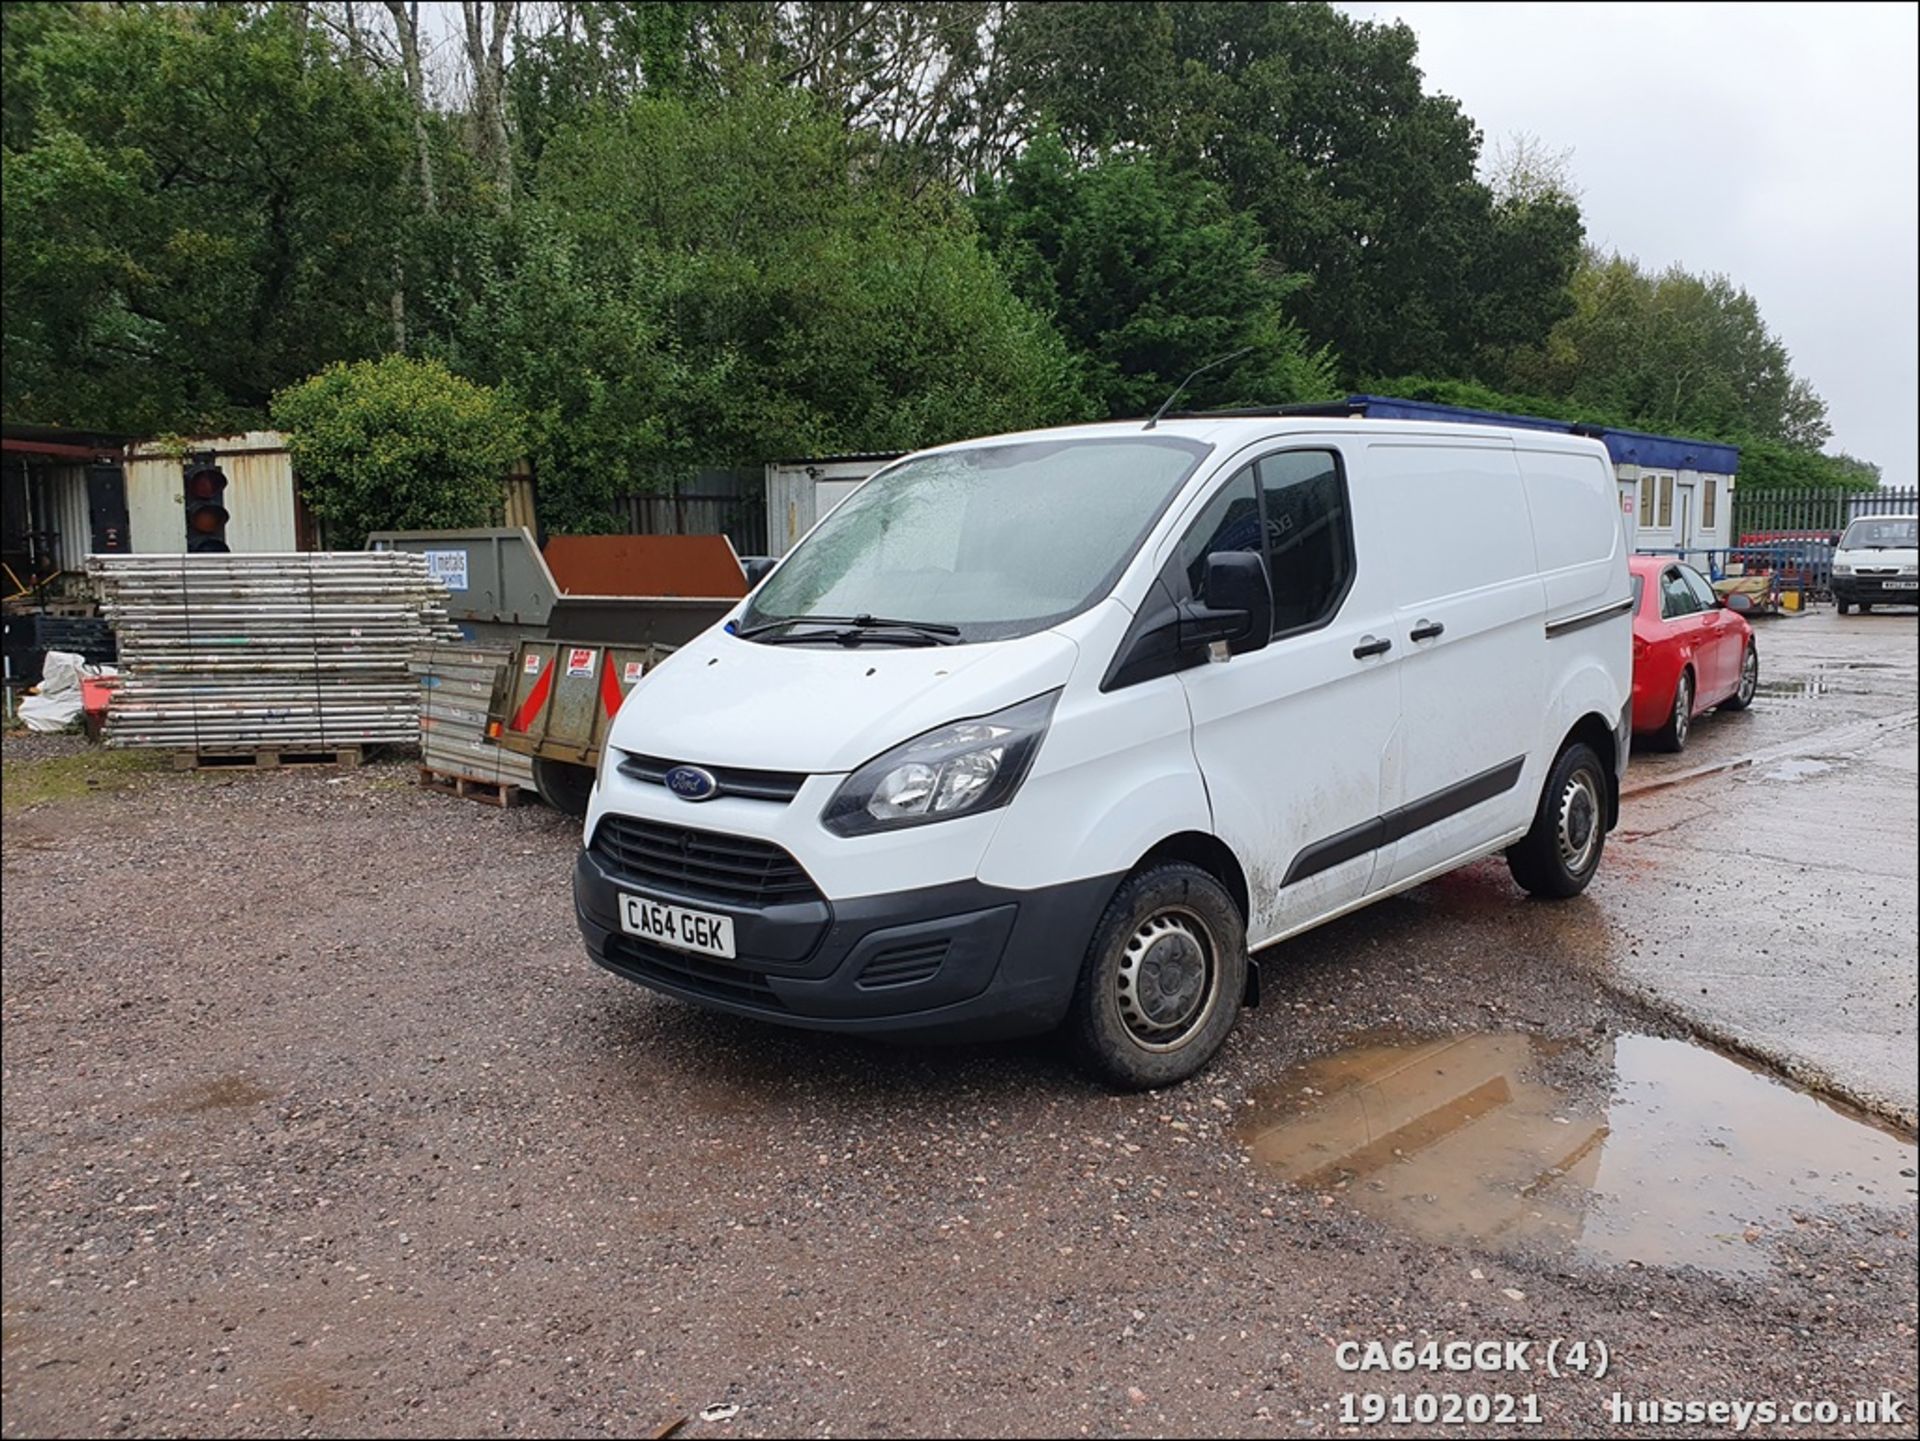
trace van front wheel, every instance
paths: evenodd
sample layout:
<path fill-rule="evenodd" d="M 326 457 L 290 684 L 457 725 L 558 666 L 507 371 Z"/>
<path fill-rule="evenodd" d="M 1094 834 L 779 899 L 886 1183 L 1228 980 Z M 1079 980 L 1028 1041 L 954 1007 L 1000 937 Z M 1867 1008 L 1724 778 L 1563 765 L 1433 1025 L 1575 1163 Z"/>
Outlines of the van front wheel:
<path fill-rule="evenodd" d="M 1564 749 L 1551 769 L 1530 833 L 1507 851 L 1508 866 L 1515 881 L 1532 896 L 1555 899 L 1571 898 L 1584 890 L 1599 865 L 1606 834 L 1606 780 L 1601 759 L 1588 744 L 1577 742 Z"/>
<path fill-rule="evenodd" d="M 1246 985 L 1247 963 L 1244 920 L 1231 896 L 1214 876 L 1189 863 L 1171 862 L 1147 866 L 1124 881 L 1095 927 L 1066 1023 L 1083 1066 L 1119 1089 L 1141 1090 L 1174 1084 L 1198 1072 L 1215 1056 L 1235 1023 Z"/>

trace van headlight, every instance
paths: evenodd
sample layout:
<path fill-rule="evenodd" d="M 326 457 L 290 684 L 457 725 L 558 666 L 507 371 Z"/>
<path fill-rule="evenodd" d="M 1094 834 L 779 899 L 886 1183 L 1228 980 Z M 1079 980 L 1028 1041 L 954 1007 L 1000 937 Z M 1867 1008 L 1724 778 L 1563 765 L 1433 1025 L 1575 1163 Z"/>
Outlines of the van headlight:
<path fill-rule="evenodd" d="M 1055 690 L 987 716 L 941 726 L 880 754 L 851 774 L 822 811 L 822 824 L 840 836 L 855 836 L 979 813 L 1006 805 L 1022 783 L 1047 728 L 1060 691 Z"/>
<path fill-rule="evenodd" d="M 1833 574 L 1851 576 L 1854 572 L 1853 563 L 1836 561 L 1833 566 Z"/>

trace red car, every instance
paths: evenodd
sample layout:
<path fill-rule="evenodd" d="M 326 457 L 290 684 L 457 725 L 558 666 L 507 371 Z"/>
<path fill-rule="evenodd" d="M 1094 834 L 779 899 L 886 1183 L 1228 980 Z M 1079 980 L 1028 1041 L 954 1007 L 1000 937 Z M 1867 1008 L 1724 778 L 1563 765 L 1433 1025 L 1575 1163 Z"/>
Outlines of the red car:
<path fill-rule="evenodd" d="M 1651 736 L 1663 750 L 1683 750 L 1694 717 L 1714 707 L 1741 711 L 1751 704 L 1758 686 L 1759 665 L 1752 627 L 1744 616 L 1724 607 L 1708 581 L 1690 566 L 1665 556 L 1634 556 L 1630 561 L 1636 607 L 1633 629 L 1633 731 Z"/>

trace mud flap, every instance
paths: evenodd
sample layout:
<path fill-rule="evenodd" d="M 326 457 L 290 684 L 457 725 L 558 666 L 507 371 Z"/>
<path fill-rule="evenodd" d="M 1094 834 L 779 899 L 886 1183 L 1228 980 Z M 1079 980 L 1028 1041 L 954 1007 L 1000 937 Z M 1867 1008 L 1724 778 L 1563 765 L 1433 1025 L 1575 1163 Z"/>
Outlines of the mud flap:
<path fill-rule="evenodd" d="M 1243 995 L 1243 1006 L 1249 1009 L 1258 1008 L 1260 1001 L 1260 975 L 1258 958 L 1249 953 L 1247 960 L 1246 980 Z"/>

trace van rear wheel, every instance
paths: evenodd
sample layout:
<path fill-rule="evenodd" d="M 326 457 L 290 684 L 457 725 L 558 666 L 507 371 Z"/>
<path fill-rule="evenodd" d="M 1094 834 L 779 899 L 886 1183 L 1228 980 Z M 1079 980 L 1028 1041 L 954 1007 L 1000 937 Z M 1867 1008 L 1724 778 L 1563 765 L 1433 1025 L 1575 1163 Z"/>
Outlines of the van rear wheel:
<path fill-rule="evenodd" d="M 1509 869 L 1515 881 L 1533 896 L 1552 899 L 1570 898 L 1584 890 L 1597 869 L 1603 851 L 1607 826 L 1605 770 L 1597 753 L 1584 742 L 1575 742 L 1563 750 L 1552 767 L 1530 833 L 1506 852 Z"/>
<path fill-rule="evenodd" d="M 1123 882 L 1094 929 L 1066 1024 L 1080 1062 L 1093 1074 L 1118 1089 L 1141 1090 L 1174 1084 L 1195 1074 L 1214 1057 L 1235 1023 L 1247 982 L 1245 923 L 1233 899 L 1216 878 L 1190 863 L 1168 862 L 1145 867 Z"/>

